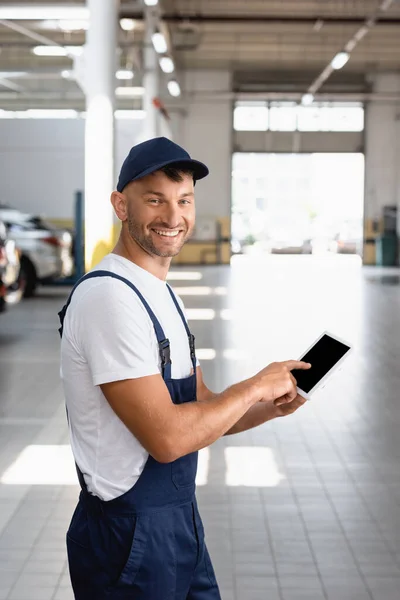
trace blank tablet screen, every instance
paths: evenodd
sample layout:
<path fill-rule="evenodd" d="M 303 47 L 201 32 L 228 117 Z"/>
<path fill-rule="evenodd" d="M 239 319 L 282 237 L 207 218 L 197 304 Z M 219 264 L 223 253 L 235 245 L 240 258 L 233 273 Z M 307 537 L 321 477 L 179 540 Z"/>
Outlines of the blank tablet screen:
<path fill-rule="evenodd" d="M 330 370 L 351 348 L 326 334 L 301 358 L 302 361 L 311 363 L 312 367 L 308 370 L 294 369 L 292 373 L 297 381 L 297 386 L 308 394 L 314 387 Z"/>

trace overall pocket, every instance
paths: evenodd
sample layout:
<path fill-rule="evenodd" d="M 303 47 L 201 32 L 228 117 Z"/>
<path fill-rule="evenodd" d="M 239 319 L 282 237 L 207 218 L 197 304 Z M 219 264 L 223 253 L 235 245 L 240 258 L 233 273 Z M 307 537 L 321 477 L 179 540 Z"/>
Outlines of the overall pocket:
<path fill-rule="evenodd" d="M 135 579 L 140 569 L 148 540 L 149 526 L 149 517 L 144 515 L 138 515 L 135 517 L 123 517 L 113 518 L 109 524 L 112 532 L 112 539 L 109 558 L 113 570 L 112 577 L 112 582 L 107 591 L 107 597 L 118 598 L 123 598 L 127 594 L 132 594 L 132 586 L 134 586 Z"/>

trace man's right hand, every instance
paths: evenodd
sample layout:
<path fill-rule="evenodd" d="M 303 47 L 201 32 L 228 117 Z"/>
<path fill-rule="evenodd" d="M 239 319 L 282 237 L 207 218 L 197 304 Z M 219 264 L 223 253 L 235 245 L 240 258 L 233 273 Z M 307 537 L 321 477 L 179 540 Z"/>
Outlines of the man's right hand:
<path fill-rule="evenodd" d="M 290 360 L 282 362 L 274 362 L 269 365 L 252 378 L 258 388 L 260 397 L 260 401 L 269 402 L 280 399 L 279 404 L 291 403 L 298 395 L 296 386 L 297 382 L 291 372 L 294 369 L 299 369 L 306 370 L 310 368 L 312 364 L 301 361 Z"/>

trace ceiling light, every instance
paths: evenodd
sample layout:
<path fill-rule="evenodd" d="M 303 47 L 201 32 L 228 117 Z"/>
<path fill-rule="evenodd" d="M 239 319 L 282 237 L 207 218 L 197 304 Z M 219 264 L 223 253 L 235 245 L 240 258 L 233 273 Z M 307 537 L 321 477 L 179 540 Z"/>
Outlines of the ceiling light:
<path fill-rule="evenodd" d="M 180 96 L 181 92 L 181 90 L 179 84 L 176 80 L 172 80 L 168 82 L 168 90 L 171 95 L 175 97 L 176 97 Z"/>
<path fill-rule="evenodd" d="M 65 32 L 78 31 L 87 30 L 89 26 L 89 22 L 84 20 L 60 20 L 58 23 L 59 30 L 60 29 Z"/>
<path fill-rule="evenodd" d="M 12 79 L 26 76 L 27 74 L 27 72 L 21 71 L 0 71 L 0 78 L 7 78 Z"/>
<path fill-rule="evenodd" d="M 174 70 L 174 64 L 173 60 L 169 57 L 161 57 L 159 62 L 161 68 L 164 73 L 172 73 Z"/>
<path fill-rule="evenodd" d="M 305 106 L 311 105 L 312 104 L 314 100 L 314 96 L 310 93 L 307 93 L 303 95 L 301 99 L 301 104 Z"/>
<path fill-rule="evenodd" d="M 324 24 L 324 21 L 321 19 L 317 19 L 313 27 L 313 29 L 315 32 L 319 32 L 322 28 Z"/>
<path fill-rule="evenodd" d="M 28 118 L 77 118 L 78 114 L 76 110 L 70 109 L 29 109 L 25 111 Z"/>
<path fill-rule="evenodd" d="M 166 52 L 167 52 L 167 44 L 164 35 L 160 32 L 154 32 L 152 36 L 152 40 L 154 48 L 155 49 L 157 53 L 162 54 Z"/>
<path fill-rule="evenodd" d="M 65 46 L 65 48 L 68 54 L 72 55 L 77 57 L 82 55 L 83 51 L 83 46 Z"/>
<path fill-rule="evenodd" d="M 61 56 L 67 56 L 67 49 L 62 46 L 52 46 L 48 45 L 50 46 L 37 46 L 32 49 L 33 53 L 38 56 L 54 56 L 52 57 Z"/>
<path fill-rule="evenodd" d="M 331 65 L 333 69 L 338 70 L 342 68 L 348 61 L 350 57 L 349 53 L 344 51 L 337 53 L 336 56 L 331 60 Z"/>
<path fill-rule="evenodd" d="M 79 6 L 37 6 L 33 7 L 16 5 L 16 6 L 6 8 L 4 7 L 0 8 L 0 20 L 35 20 L 39 21 L 46 20 L 83 20 L 89 18 L 89 10 L 87 7 Z"/>
<path fill-rule="evenodd" d="M 158 4 L 158 0 L 144 0 L 145 5 L 151 7 L 156 6 Z"/>
<path fill-rule="evenodd" d="M 120 24 L 121 28 L 125 31 L 130 31 L 134 30 L 135 26 L 135 22 L 133 19 L 127 18 L 122 18 L 124 19 L 120 19 Z"/>
<path fill-rule="evenodd" d="M 134 77 L 134 73 L 130 70 L 123 69 L 125 70 L 118 70 L 116 73 L 116 78 L 119 80 L 129 80 L 133 78 Z"/>
<path fill-rule="evenodd" d="M 114 114 L 117 119 L 133 119 L 137 120 L 144 119 L 146 114 L 145 111 L 141 110 L 116 110 Z"/>
<path fill-rule="evenodd" d="M 70 79 L 72 74 L 71 75 L 71 71 L 67 70 L 63 70 L 61 73 L 61 76 L 65 79 Z"/>
<path fill-rule="evenodd" d="M 143 96 L 144 94 L 144 88 L 140 86 L 139 87 L 127 86 L 116 87 L 116 95 L 122 97 L 128 97 Z"/>

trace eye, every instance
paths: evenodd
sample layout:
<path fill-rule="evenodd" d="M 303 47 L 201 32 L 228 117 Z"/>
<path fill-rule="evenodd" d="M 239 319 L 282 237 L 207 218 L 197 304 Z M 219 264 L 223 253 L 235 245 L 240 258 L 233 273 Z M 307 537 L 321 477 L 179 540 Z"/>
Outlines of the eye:
<path fill-rule="evenodd" d="M 160 203 L 160 199 L 154 198 L 150 199 L 147 201 L 150 203 L 156 204 Z"/>
<path fill-rule="evenodd" d="M 190 201 L 186 199 L 182 199 L 181 201 L 180 199 L 180 204 L 190 204 Z"/>

